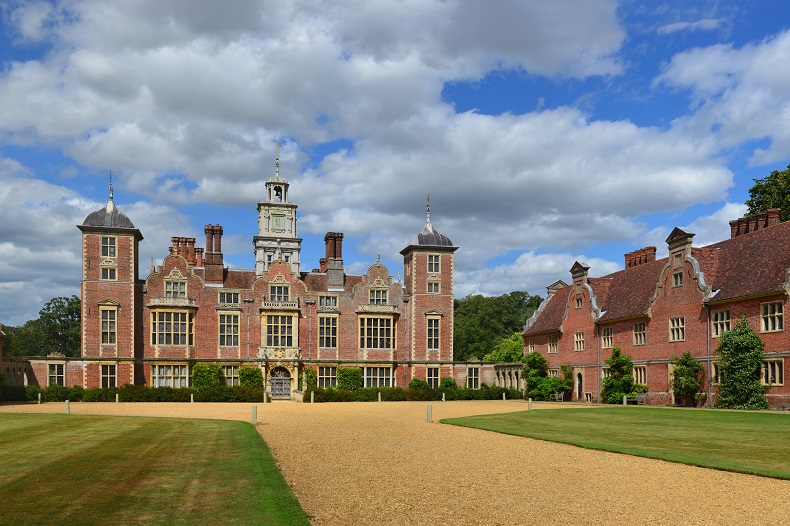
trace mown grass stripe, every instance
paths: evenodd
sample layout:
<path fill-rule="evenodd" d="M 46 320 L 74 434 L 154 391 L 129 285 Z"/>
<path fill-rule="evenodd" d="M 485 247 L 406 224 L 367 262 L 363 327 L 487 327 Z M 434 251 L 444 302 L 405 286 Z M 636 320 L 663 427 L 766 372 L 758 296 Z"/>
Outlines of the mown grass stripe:
<path fill-rule="evenodd" d="M 640 407 L 615 407 L 537 410 L 514 413 L 445 419 L 444 423 L 569 444 L 587 448 L 629 454 L 698 466 L 786 479 L 790 478 L 790 415 L 777 413 L 761 413 Z"/>

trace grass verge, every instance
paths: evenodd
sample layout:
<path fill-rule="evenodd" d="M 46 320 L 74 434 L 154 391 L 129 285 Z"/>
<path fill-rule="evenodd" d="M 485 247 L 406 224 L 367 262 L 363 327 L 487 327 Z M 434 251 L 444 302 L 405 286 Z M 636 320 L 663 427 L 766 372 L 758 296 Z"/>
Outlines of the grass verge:
<path fill-rule="evenodd" d="M 251 424 L 235 421 L 9 413 L 0 415 L 0 471 L 0 497 L 3 509 L 0 519 L 3 524 L 124 525 L 151 524 L 223 524 L 308 525 L 308 518 L 281 475 L 264 441 Z"/>
<path fill-rule="evenodd" d="M 716 469 L 786 479 L 790 479 L 790 443 L 783 438 L 790 436 L 790 415 L 775 413 L 761 413 L 638 407 L 602 407 L 573 409 L 539 410 L 503 414 L 444 419 L 444 423 L 569 444 L 587 448 L 627 454 Z"/>

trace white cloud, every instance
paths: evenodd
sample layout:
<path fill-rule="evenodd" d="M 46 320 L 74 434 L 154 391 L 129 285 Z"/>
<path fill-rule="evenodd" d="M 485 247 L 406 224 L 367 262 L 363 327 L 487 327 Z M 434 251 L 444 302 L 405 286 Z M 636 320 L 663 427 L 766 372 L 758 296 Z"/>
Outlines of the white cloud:
<path fill-rule="evenodd" d="M 660 34 L 668 34 L 680 31 L 695 31 L 699 30 L 708 31 L 715 30 L 721 26 L 721 20 L 715 19 L 704 19 L 693 22 L 678 22 L 665 25 L 659 28 L 657 32 Z"/>
<path fill-rule="evenodd" d="M 751 160 L 752 165 L 763 165 L 785 160 L 790 154 L 790 103 L 786 95 L 790 86 L 790 70 L 784 66 L 790 61 L 790 31 L 785 31 L 757 43 L 746 45 L 738 49 L 731 45 L 719 45 L 695 49 L 677 54 L 655 82 L 669 86 L 689 90 L 694 98 L 696 111 L 692 115 L 678 119 L 674 124 L 676 128 L 700 136 L 711 133 L 721 148 L 733 147 L 754 140 L 769 139 L 769 147 L 755 147 Z"/>
<path fill-rule="evenodd" d="M 459 274 L 456 278 L 457 286 L 456 296 L 464 296 L 470 294 L 478 294 L 496 296 L 516 290 L 521 290 L 546 298 L 546 287 L 559 280 L 571 283 L 570 269 L 577 261 L 590 267 L 589 272 L 590 277 L 599 277 L 622 269 L 622 263 L 616 263 L 602 259 L 564 253 L 539 253 L 529 251 L 523 253 L 511 264 L 507 264 L 488 269 Z"/>

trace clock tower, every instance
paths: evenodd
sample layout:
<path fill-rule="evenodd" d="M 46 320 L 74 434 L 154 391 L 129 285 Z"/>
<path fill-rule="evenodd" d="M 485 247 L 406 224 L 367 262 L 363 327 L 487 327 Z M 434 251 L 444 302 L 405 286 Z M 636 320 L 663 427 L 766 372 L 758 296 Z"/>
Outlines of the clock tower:
<path fill-rule="evenodd" d="M 258 234 L 254 239 L 256 264 L 255 269 L 257 276 L 262 276 L 269 268 L 272 262 L 281 259 L 288 264 L 293 272 L 298 274 L 300 270 L 300 253 L 301 239 L 296 236 L 296 210 L 298 206 L 288 200 L 289 183 L 279 175 L 279 142 L 276 150 L 275 175 L 265 183 L 265 200 L 259 202 L 257 206 L 258 212 Z"/>

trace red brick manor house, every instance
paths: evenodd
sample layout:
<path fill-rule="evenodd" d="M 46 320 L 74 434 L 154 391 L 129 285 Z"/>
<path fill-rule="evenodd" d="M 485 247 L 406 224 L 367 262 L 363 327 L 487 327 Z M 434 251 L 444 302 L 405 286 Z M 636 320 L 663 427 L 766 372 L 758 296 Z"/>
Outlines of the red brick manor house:
<path fill-rule="evenodd" d="M 364 275 L 346 275 L 342 253 L 343 233 L 330 232 L 325 235 L 326 255 L 315 270 L 302 272 L 300 258 L 301 240 L 297 235 L 297 205 L 289 199 L 289 183 L 279 175 L 279 158 L 274 177 L 265 182 L 265 198 L 258 203 L 258 228 L 253 240 L 255 263 L 254 270 L 230 269 L 223 264 L 221 225 L 205 225 L 205 248 L 196 247 L 194 238 L 173 237 L 168 256 L 143 279 L 139 277 L 138 254 L 143 235 L 114 204 L 111 187 L 108 205 L 90 214 L 79 227 L 82 235 L 82 333 L 80 358 L 30 358 L 25 383 L 43 385 L 80 385 L 86 388 L 120 386 L 128 384 L 181 387 L 191 384 L 191 368 L 200 361 L 221 363 L 225 384 L 237 384 L 240 365 L 261 367 L 271 397 L 289 398 L 298 387 L 297 378 L 307 367 L 316 370 L 319 386 L 334 386 L 339 366 L 362 368 L 365 386 L 406 386 L 413 377 L 438 385 L 440 378 L 453 377 L 459 384 L 477 388 L 481 382 L 494 383 L 492 364 L 452 362 L 454 253 L 458 248 L 430 223 L 430 208 L 426 225 L 403 250 L 403 277 L 394 278 L 378 260 Z"/>
<path fill-rule="evenodd" d="M 784 330 L 784 315 L 790 293 L 790 222 L 779 223 L 779 209 L 731 221 L 730 239 L 711 245 L 697 248 L 692 246 L 693 234 L 676 227 L 667 239 L 669 257 L 656 260 L 656 247 L 648 247 L 625 255 L 625 269 L 599 278 L 588 277 L 589 267 L 577 261 L 570 270 L 572 285 L 559 281 L 548 287 L 548 296 L 533 317 L 527 321 L 524 332 L 525 352 L 540 352 L 550 363 L 550 374 L 557 375 L 561 364 L 569 364 L 573 367 L 574 400 L 598 400 L 606 370 L 605 360 L 616 346 L 633 360 L 635 381 L 648 386 L 647 403 L 668 404 L 673 402 L 670 359 L 687 351 L 705 366 L 708 402 L 715 394 L 719 374 L 717 348 L 719 336 L 744 316 L 766 346 L 761 381 L 767 386 L 766 395 L 771 406 L 782 406 L 790 402 L 790 389 L 784 383 L 786 358 L 790 355 L 790 334 Z"/>

